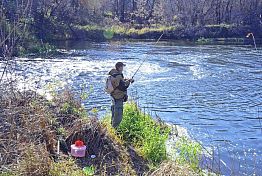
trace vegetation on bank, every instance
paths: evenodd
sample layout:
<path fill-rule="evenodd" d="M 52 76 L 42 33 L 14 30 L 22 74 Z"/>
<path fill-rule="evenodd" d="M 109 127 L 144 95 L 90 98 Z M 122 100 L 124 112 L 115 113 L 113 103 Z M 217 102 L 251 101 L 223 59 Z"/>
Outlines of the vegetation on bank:
<path fill-rule="evenodd" d="M 0 175 L 50 175 L 54 176 L 67 175 L 81 176 L 88 175 L 107 175 L 111 174 L 115 175 L 119 174 L 126 175 L 186 175 L 195 175 L 200 172 L 193 167 L 199 167 L 191 164 L 189 158 L 197 159 L 199 152 L 192 156 L 185 154 L 192 149 L 184 149 L 185 143 L 176 149 L 182 152 L 181 159 L 175 161 L 168 158 L 165 143 L 169 135 L 170 128 L 163 123 L 154 119 L 140 110 L 136 104 L 132 102 L 125 105 L 124 116 L 123 122 L 117 130 L 112 128 L 108 117 L 101 121 L 95 117 L 86 112 L 81 103 L 84 94 L 78 96 L 67 90 L 56 94 L 53 100 L 49 101 L 33 92 L 21 92 L 14 90 L 10 92 L 9 89 L 1 89 L 0 100 L 0 113 L 1 117 L 0 136 L 1 137 L 0 146 L 1 159 L 0 162 Z M 87 156 L 81 159 L 77 158 L 73 158 L 68 154 L 71 144 L 78 139 L 82 139 L 87 146 Z M 60 144 L 60 152 L 58 155 L 58 140 Z M 95 159 L 90 156 L 95 154 Z"/>
<path fill-rule="evenodd" d="M 125 143 L 133 146 L 140 155 L 151 163 L 156 165 L 167 159 L 166 148 L 165 143 L 168 138 L 169 132 L 170 131 L 169 127 L 152 119 L 149 115 L 142 112 L 134 102 L 130 102 L 124 106 L 124 111 L 123 120 L 120 125 L 117 129 L 116 132 Z M 110 117 L 108 117 L 103 121 L 108 125 L 106 126 L 110 125 Z"/>
<path fill-rule="evenodd" d="M 190 27 L 181 25 L 156 25 L 144 26 L 135 25 L 131 26 L 122 25 L 102 26 L 95 25 L 79 26 L 75 26 L 75 30 L 78 35 L 76 36 L 71 36 L 70 40 L 71 39 L 91 40 L 96 41 L 116 40 L 127 39 L 139 39 L 143 40 L 158 39 L 163 33 L 162 40 L 188 40 L 196 43 L 197 44 L 243 44 L 252 45 L 253 43 L 252 38 L 246 38 L 248 31 L 252 31 L 252 26 L 240 26 L 223 24 L 217 25 L 195 26 Z M 260 34 L 256 34 L 257 43 L 262 43 L 262 37 Z"/>

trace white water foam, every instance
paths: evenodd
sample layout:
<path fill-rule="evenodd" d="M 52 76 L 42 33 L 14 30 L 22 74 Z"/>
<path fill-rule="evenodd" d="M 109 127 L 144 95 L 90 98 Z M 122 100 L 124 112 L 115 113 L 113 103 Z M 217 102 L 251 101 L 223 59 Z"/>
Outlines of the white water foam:
<path fill-rule="evenodd" d="M 69 59 L 46 59 L 38 58 L 30 60 L 26 58 L 18 58 L 17 61 L 18 69 L 16 71 L 17 88 L 21 90 L 33 90 L 38 92 L 39 94 L 44 95 L 49 99 L 51 99 L 51 94 L 47 87 L 49 83 L 50 84 L 59 82 L 59 87 L 63 87 L 67 85 L 72 85 L 75 79 L 79 76 L 85 78 L 85 77 L 89 78 L 89 81 L 93 81 L 92 78 L 102 77 L 106 77 L 109 70 L 112 69 L 117 61 L 113 60 L 86 60 L 86 57 L 74 57 Z M 139 79 L 155 73 L 164 72 L 168 69 L 161 68 L 158 64 L 153 64 L 148 62 L 144 62 L 137 74 L 139 75 Z M 124 73 L 129 79 L 133 75 L 140 65 L 140 62 L 134 61 L 125 61 L 121 60 L 127 64 Z M 9 75 L 10 78 L 13 75 Z"/>

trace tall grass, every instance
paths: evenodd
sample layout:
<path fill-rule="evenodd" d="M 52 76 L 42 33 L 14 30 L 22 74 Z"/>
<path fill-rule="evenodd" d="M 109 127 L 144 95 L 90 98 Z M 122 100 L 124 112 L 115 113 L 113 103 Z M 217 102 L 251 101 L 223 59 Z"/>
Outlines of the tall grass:
<path fill-rule="evenodd" d="M 159 163 L 167 158 L 165 143 L 168 138 L 169 133 L 170 129 L 168 127 L 164 126 L 157 122 L 150 116 L 142 112 L 134 102 L 129 102 L 124 107 L 123 119 L 120 125 L 117 129 L 117 131 L 120 135 L 124 141 L 134 146 L 140 153 L 144 158 L 148 160 L 154 164 L 158 164 Z"/>
<path fill-rule="evenodd" d="M 185 164 L 185 163 L 190 165 L 190 167 L 196 171 L 199 171 L 199 164 L 201 159 L 202 153 L 202 146 L 197 142 L 195 142 L 185 137 L 181 137 L 176 143 L 176 147 L 177 151 L 179 154 L 177 158 L 177 161 L 180 163 Z"/>

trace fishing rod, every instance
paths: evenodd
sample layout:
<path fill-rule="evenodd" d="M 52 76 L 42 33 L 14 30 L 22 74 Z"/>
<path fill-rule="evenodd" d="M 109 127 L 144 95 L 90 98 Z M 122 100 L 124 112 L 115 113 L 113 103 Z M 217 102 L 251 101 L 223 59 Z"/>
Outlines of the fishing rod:
<path fill-rule="evenodd" d="M 135 72 L 133 76 L 132 75 L 132 79 L 133 79 L 135 75 L 136 75 L 146 60 L 147 58 L 146 56 L 144 60 L 143 58 L 143 60 L 138 68 Z M 158 43 L 161 39 L 164 34 L 164 30 L 163 32 L 160 37 L 159 37 L 157 41 L 154 45 L 158 44 Z"/>

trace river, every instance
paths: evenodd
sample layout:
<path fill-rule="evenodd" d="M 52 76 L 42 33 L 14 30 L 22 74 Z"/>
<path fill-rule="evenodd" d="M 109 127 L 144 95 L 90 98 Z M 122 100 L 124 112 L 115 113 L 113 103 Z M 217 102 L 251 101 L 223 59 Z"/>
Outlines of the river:
<path fill-rule="evenodd" d="M 209 150 L 214 145 L 215 155 L 221 165 L 220 171 L 226 175 L 262 175 L 262 93 L 262 48 L 255 50 L 250 46 L 204 45 L 196 45 L 184 42 L 161 42 L 155 46 L 153 42 L 125 41 L 119 42 L 115 41 L 102 43 L 76 42 L 59 44 L 59 48 L 64 50 L 64 54 L 50 58 L 17 58 L 17 77 L 20 81 L 19 87 L 34 89 L 44 92 L 47 84 L 58 80 L 64 85 L 72 85 L 74 89 L 79 90 L 81 84 L 85 84 L 89 87 L 93 87 L 89 98 L 85 103 L 87 109 L 98 108 L 100 117 L 110 110 L 110 97 L 104 93 L 104 84 L 107 72 L 112 68 L 117 61 L 124 61 L 127 65 L 124 73 L 126 77 L 131 77 L 143 59 L 147 59 L 135 77 L 135 83 L 130 87 L 129 95 L 137 99 L 141 107 L 154 116 L 159 116 L 165 121 L 183 126 L 188 129 L 189 133 L 197 140 L 202 142 Z"/>

